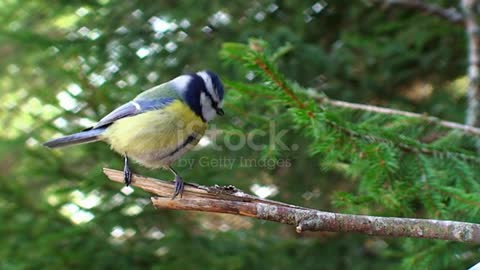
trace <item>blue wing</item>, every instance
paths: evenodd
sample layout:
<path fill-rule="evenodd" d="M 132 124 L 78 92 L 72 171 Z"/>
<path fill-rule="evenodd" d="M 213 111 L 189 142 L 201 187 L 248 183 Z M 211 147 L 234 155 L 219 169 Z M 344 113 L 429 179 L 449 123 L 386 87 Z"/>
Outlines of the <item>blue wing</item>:
<path fill-rule="evenodd" d="M 115 121 L 119 119 L 132 116 L 153 110 L 161 109 L 175 100 L 175 98 L 167 97 L 162 98 L 147 100 L 134 100 L 127 103 L 119 107 L 107 115 L 103 118 L 95 125 L 90 129 L 95 129 L 109 125 Z"/>

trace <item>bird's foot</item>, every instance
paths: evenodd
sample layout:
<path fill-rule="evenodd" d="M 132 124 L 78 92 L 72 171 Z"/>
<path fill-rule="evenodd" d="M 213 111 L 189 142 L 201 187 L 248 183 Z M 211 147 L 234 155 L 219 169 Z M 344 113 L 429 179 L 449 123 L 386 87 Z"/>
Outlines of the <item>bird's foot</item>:
<path fill-rule="evenodd" d="M 128 167 L 125 171 L 124 169 L 124 182 L 127 187 L 130 186 L 130 185 L 132 181 L 132 172 Z"/>
<path fill-rule="evenodd" d="M 175 185 L 175 189 L 174 193 L 172 197 L 172 200 L 176 198 L 179 194 L 181 199 L 183 194 L 184 188 L 184 182 L 182 178 L 180 176 L 176 175 L 174 181 Z"/>
<path fill-rule="evenodd" d="M 132 172 L 129 167 L 128 164 L 128 159 L 126 155 L 125 157 L 124 174 L 124 182 L 127 187 L 131 184 L 132 180 Z"/>

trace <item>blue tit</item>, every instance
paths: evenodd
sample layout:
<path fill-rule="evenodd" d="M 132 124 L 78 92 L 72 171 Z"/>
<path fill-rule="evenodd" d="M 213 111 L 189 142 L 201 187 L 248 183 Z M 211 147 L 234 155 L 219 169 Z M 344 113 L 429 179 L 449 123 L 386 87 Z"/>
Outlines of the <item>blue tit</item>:
<path fill-rule="evenodd" d="M 196 145 L 204 134 L 208 123 L 218 115 L 224 115 L 223 106 L 224 88 L 219 78 L 215 73 L 208 71 L 199 72 L 180 76 L 172 80 L 142 92 L 131 101 L 119 107 L 107 115 L 92 127 L 77 133 L 48 141 L 44 145 L 50 148 L 54 148 L 99 141 L 107 142 L 113 150 L 124 156 L 124 179 L 127 186 L 131 183 L 132 173 L 128 164 L 130 158 L 147 168 L 167 168 L 175 175 L 175 189 L 172 199 L 183 192 L 184 183 L 181 176 L 172 168 L 171 164 Z"/>

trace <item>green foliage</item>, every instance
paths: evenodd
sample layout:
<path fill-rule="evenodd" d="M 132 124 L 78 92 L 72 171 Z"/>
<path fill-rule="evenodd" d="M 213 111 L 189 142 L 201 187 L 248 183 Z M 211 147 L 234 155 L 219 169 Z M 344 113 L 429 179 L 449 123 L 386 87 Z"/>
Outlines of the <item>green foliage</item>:
<path fill-rule="evenodd" d="M 42 147 L 41 142 L 56 136 L 81 130 L 140 92 L 183 73 L 207 68 L 219 73 L 226 86 L 225 117 L 212 123 L 208 137 L 212 143 L 188 154 L 174 165 L 187 181 L 210 185 L 234 185 L 247 191 L 272 189 L 271 198 L 312 208 L 361 214 L 449 219 L 478 222 L 479 173 L 473 138 L 421 120 L 334 108 L 323 102 L 327 97 L 360 103 L 378 104 L 410 111 L 423 112 L 453 121 L 464 120 L 465 49 L 463 29 L 436 18 L 400 8 L 386 10 L 367 1 L 125 1 L 109 0 L 87 1 L 36 1 L 9 0 L 0 2 L 0 217 L 0 269 L 173 269 L 263 269 L 267 268 L 332 269 L 436 269 L 467 268 L 477 260 L 477 249 L 472 245 L 413 239 L 387 239 L 347 234 L 314 233 L 298 235 L 290 227 L 230 216 L 154 210 L 149 204 L 148 194 L 137 190 L 128 197 L 118 190 L 122 187 L 106 180 L 101 167 L 122 168 L 122 158 L 100 143 L 52 151 Z M 167 172 L 146 170 L 135 165 L 134 172 L 165 179 L 173 177 Z M 252 145 L 237 147 L 245 138 L 251 138 Z M 428 1 L 441 5 L 451 5 L 446 1 Z M 272 134 L 282 135 L 277 141 Z"/>
<path fill-rule="evenodd" d="M 349 178 L 358 183 L 356 189 L 349 193 L 339 192 L 332 203 L 354 213 L 362 209 L 377 209 L 367 213 L 399 216 L 417 213 L 421 217 L 479 222 L 477 199 L 469 191 L 478 189 L 480 173 L 477 169 L 480 161 L 477 156 L 473 142 L 463 138 L 458 131 L 446 130 L 434 125 L 428 125 L 425 121 L 390 115 L 369 115 L 322 104 L 326 98 L 323 92 L 315 95 L 286 79 L 277 69 L 272 61 L 278 53 L 271 50 L 266 42 L 258 40 L 251 40 L 248 45 L 226 43 L 220 54 L 228 60 L 243 66 L 245 70 L 253 71 L 258 78 L 258 82 L 253 82 L 249 85 L 235 84 L 237 91 L 256 90 L 258 94 L 268 93 L 271 97 L 268 104 L 272 110 L 265 113 L 275 115 L 279 111 L 273 108 L 274 104 L 284 108 L 281 113 L 289 114 L 292 127 L 310 137 L 309 154 L 319 157 L 323 166 L 330 170 L 345 174 Z M 439 253 L 443 252 L 445 256 L 450 253 L 450 249 L 438 249 L 435 256 L 411 257 L 404 258 L 404 265 L 410 268 L 417 266 L 413 261 L 427 267 Z M 422 143 L 422 138 L 440 132 L 442 137 L 431 143 Z M 323 97 L 315 102 L 310 99 L 318 96 Z M 473 203 L 476 209 L 471 209 Z"/>

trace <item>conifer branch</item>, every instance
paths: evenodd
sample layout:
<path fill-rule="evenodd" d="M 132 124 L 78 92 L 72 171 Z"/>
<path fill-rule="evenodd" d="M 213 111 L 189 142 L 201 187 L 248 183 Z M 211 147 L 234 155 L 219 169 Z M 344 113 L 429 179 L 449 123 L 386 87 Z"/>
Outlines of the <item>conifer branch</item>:
<path fill-rule="evenodd" d="M 353 103 L 330 99 L 323 95 L 313 95 L 314 98 L 331 106 L 340 107 L 378 113 L 392 115 L 398 115 L 420 119 L 422 119 L 430 123 L 434 123 L 447 128 L 460 130 L 468 134 L 480 135 L 480 128 L 477 128 L 469 124 L 465 125 L 459 123 L 443 120 L 433 116 L 398 110 L 368 105 Z M 296 103 L 299 109 L 304 109 L 306 108 L 305 104 L 301 100 L 281 77 L 276 75 L 276 74 L 261 57 L 257 56 L 254 62 L 255 62 L 256 66 L 260 68 L 270 80 L 276 84 L 280 89 Z M 478 100 L 477 104 L 479 113 L 480 114 L 480 68 L 479 67 L 476 71 L 477 76 L 475 80 L 471 78 L 471 86 L 475 81 L 476 83 L 475 87 L 470 86 L 470 92 L 474 92 L 476 98 L 473 100 Z M 310 111 L 306 112 L 310 118 L 314 118 L 314 114 Z M 477 52 L 475 59 L 480 59 L 480 57 Z M 480 39 L 477 38 L 479 43 L 479 50 L 480 48 Z M 477 65 L 480 65 L 480 60 L 478 61 Z M 478 117 L 480 122 L 480 115 Z"/>
<path fill-rule="evenodd" d="M 294 92 L 288 85 L 282 77 L 277 74 L 275 70 L 269 67 L 268 62 L 263 60 L 261 56 L 257 56 L 254 61 L 255 65 L 261 69 L 267 77 L 277 85 L 290 99 L 294 101 L 298 108 L 303 110 L 306 108 L 305 104 Z M 310 118 L 314 118 L 314 113 L 308 110 L 307 114 Z M 251 47 L 254 47 L 253 50 L 259 50 L 255 48 L 255 43 L 250 43 Z"/>
<path fill-rule="evenodd" d="M 326 212 L 259 198 L 245 193 L 231 186 L 225 187 L 209 187 L 187 184 L 182 198 L 171 199 L 174 188 L 173 182 L 155 179 L 133 174 L 132 185 L 155 195 L 151 199 L 154 207 L 162 209 L 201 211 L 207 212 L 224 213 L 251 217 L 295 226 L 297 232 L 312 231 L 353 232 L 377 236 L 407 237 L 448 240 L 462 242 L 480 243 L 480 224 L 442 220 L 382 217 Z M 123 172 L 111 169 L 104 168 L 104 172 L 110 180 L 123 184 Z"/>
<path fill-rule="evenodd" d="M 472 156 L 462 153 L 443 150 L 438 150 L 429 148 L 428 145 L 418 142 L 413 145 L 400 140 L 396 141 L 376 136 L 366 134 L 362 134 L 339 125 L 333 121 L 325 120 L 327 125 L 340 132 L 348 136 L 361 139 L 371 143 L 375 142 L 378 143 L 387 143 L 395 146 L 402 151 L 411 153 L 422 154 L 439 158 L 444 159 L 450 158 L 454 157 L 465 161 L 479 164 L 480 160 L 476 156 Z"/>
<path fill-rule="evenodd" d="M 289 87 L 287 87 L 286 83 L 274 74 L 272 70 L 268 67 L 266 63 L 259 58 L 257 58 L 255 62 L 265 73 L 270 79 L 296 103 L 298 107 L 302 109 L 306 107 L 305 106 L 303 102 L 297 97 Z"/>
<path fill-rule="evenodd" d="M 299 97 L 291 87 L 289 82 L 284 79 L 264 56 L 263 48 L 253 39 L 248 46 L 235 44 L 224 45 L 222 56 L 227 59 L 238 61 L 247 66 L 251 65 L 261 70 L 265 79 L 274 83 L 291 101 L 299 110 L 307 110 L 306 102 Z M 398 115 L 420 119 L 422 119 L 429 123 L 434 123 L 447 128 L 460 130 L 465 133 L 480 136 L 480 128 L 469 125 L 464 125 L 459 123 L 443 120 L 433 116 L 398 110 L 368 105 L 347 102 L 330 99 L 324 95 L 320 95 L 312 92 L 307 92 L 308 97 L 312 98 L 318 101 L 322 104 L 327 104 L 331 106 L 347 108 L 352 109 L 391 115 Z M 311 118 L 315 117 L 314 113 L 309 110 L 305 112 Z M 476 83 L 480 86 L 480 81 Z M 235 87 L 230 84 L 229 87 Z"/>
<path fill-rule="evenodd" d="M 400 6 L 411 9 L 418 10 L 426 14 L 435 16 L 440 18 L 445 19 L 450 22 L 455 24 L 462 25 L 464 22 L 464 18 L 461 12 L 456 9 L 455 7 L 445 8 L 419 0 L 383 0 L 383 3 L 387 6 Z"/>
<path fill-rule="evenodd" d="M 354 110 L 358 110 L 383 114 L 404 116 L 414 118 L 425 120 L 425 121 L 430 123 L 434 123 L 447 128 L 460 130 L 465 133 L 480 136 L 480 129 L 469 125 L 465 125 L 455 122 L 443 120 L 433 116 L 429 116 L 428 114 L 422 114 L 399 110 L 369 105 L 355 103 L 351 103 L 337 100 L 329 99 L 323 96 L 316 96 L 315 98 L 323 103 L 327 104 L 334 107 L 339 107 L 346 108 Z"/>

